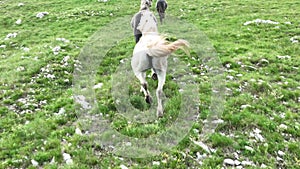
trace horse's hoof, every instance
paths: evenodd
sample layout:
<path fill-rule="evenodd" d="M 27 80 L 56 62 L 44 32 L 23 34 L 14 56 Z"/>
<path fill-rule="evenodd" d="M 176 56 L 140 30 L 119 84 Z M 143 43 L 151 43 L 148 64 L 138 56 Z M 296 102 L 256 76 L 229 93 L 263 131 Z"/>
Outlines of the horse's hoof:
<path fill-rule="evenodd" d="M 156 73 L 153 73 L 152 75 L 152 79 L 155 80 L 159 79 L 158 78 Z"/>
<path fill-rule="evenodd" d="M 146 96 L 145 101 L 147 102 L 145 103 L 151 104 L 152 103 L 152 99 L 151 96 Z"/>
<path fill-rule="evenodd" d="M 163 117 L 163 112 L 161 111 L 157 111 L 157 117 L 159 118 Z"/>

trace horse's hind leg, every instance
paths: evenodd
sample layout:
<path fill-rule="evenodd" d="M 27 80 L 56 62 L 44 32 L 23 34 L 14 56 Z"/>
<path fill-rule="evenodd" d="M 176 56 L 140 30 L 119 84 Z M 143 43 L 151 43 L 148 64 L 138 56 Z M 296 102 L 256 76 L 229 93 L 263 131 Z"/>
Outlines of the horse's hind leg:
<path fill-rule="evenodd" d="M 152 99 L 148 90 L 148 86 L 147 83 L 142 83 L 142 89 L 144 90 L 145 100 L 148 104 L 151 104 L 152 103 Z"/>
<path fill-rule="evenodd" d="M 159 71 L 157 72 L 158 80 L 158 85 L 156 93 L 158 103 L 157 108 L 157 115 L 158 117 L 162 117 L 163 115 L 162 96 L 163 98 L 163 87 L 165 83 L 166 73 L 165 71 Z"/>
<path fill-rule="evenodd" d="M 151 76 L 153 80 L 157 80 L 158 78 L 156 73 L 154 69 L 151 69 L 151 72 L 152 76 Z"/>
<path fill-rule="evenodd" d="M 140 80 L 141 86 L 141 91 L 144 93 L 145 97 L 145 101 L 150 104 L 152 101 L 152 97 L 151 99 L 150 92 L 148 90 L 148 85 L 146 81 L 146 72 L 138 72 L 137 74 L 136 72 L 136 77 Z"/>

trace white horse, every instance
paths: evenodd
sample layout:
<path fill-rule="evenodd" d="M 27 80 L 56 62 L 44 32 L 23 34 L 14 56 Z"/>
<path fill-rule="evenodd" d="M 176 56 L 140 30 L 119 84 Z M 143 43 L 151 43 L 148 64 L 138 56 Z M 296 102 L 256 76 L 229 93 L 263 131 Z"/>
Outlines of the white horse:
<path fill-rule="evenodd" d="M 135 42 L 138 43 L 138 42 L 142 36 L 142 32 L 138 29 L 137 28 L 140 22 L 142 14 L 140 13 L 145 10 L 149 10 L 150 12 L 150 8 L 152 5 L 152 0 L 141 0 L 140 9 L 139 13 L 138 11 L 132 18 L 131 21 L 131 27 L 132 27 L 135 38 Z M 152 79 L 157 80 L 157 75 L 153 69 L 151 70 L 152 72 Z M 155 20 L 156 23 L 157 21 L 154 15 L 153 16 Z"/>
<path fill-rule="evenodd" d="M 163 115 L 163 108 L 162 104 L 163 88 L 165 82 L 167 67 L 167 59 L 170 54 L 180 48 L 182 48 L 185 52 L 189 45 L 187 41 L 180 39 L 174 42 L 168 42 L 164 37 L 159 35 L 156 20 L 153 13 L 149 10 L 142 10 L 141 13 L 141 19 L 139 24 L 137 28 L 141 31 L 143 35 L 140 40 L 135 46 L 131 63 L 132 68 L 135 75 L 141 83 L 141 89 L 144 93 L 146 102 L 150 104 L 153 101 L 148 90 L 148 87 L 146 79 L 146 70 L 153 68 L 157 74 L 158 80 L 158 86 L 156 91 L 157 101 L 157 116 L 160 117 Z"/>

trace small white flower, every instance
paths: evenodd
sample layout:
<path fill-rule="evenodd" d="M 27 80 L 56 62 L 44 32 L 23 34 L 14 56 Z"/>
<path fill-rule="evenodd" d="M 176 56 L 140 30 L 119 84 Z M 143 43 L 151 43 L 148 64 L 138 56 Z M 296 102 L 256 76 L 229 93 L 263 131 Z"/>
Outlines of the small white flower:
<path fill-rule="evenodd" d="M 276 159 L 278 161 L 284 161 L 282 158 L 277 156 Z"/>
<path fill-rule="evenodd" d="M 285 113 L 282 113 L 280 114 L 279 115 L 280 118 L 285 118 Z"/>
<path fill-rule="evenodd" d="M 66 159 L 66 164 L 69 165 L 73 164 L 73 160 L 71 159 L 67 160 Z"/>
<path fill-rule="evenodd" d="M 214 124 L 220 124 L 224 122 L 224 120 L 220 119 L 215 119 L 217 120 L 212 120 L 211 123 Z"/>
<path fill-rule="evenodd" d="M 120 63 L 124 64 L 126 60 L 125 59 L 121 59 L 120 62 Z"/>
<path fill-rule="evenodd" d="M 21 18 L 20 20 L 19 18 L 15 23 L 18 25 L 20 25 L 22 22 Z"/>
<path fill-rule="evenodd" d="M 15 37 L 19 34 L 15 32 L 13 33 L 11 33 L 7 34 L 6 38 L 4 39 L 7 40 L 11 38 L 17 38 Z"/>
<path fill-rule="evenodd" d="M 50 14 L 47 12 L 40 12 L 35 16 L 38 18 L 43 18 L 44 16 Z"/>
<path fill-rule="evenodd" d="M 132 146 L 132 143 L 130 142 L 126 142 L 125 145 L 128 146 Z"/>
<path fill-rule="evenodd" d="M 284 156 L 285 154 L 283 151 L 279 150 L 278 153 L 279 156 Z"/>
<path fill-rule="evenodd" d="M 245 165 L 249 166 L 253 165 L 253 162 L 249 161 L 243 161 L 240 163 L 244 166 L 247 166 Z"/>
<path fill-rule="evenodd" d="M 151 164 L 156 165 L 160 165 L 160 162 L 158 161 L 153 161 L 153 163 Z"/>
<path fill-rule="evenodd" d="M 75 134 L 80 135 L 82 135 L 82 133 L 80 129 L 78 128 L 75 129 Z"/>
<path fill-rule="evenodd" d="M 202 155 L 198 152 L 196 153 L 197 159 L 198 160 L 200 160 L 202 157 Z"/>
<path fill-rule="evenodd" d="M 262 142 L 264 142 L 265 139 L 264 138 L 261 134 L 256 134 L 255 137 L 256 139 Z"/>
<path fill-rule="evenodd" d="M 235 78 L 232 76 L 228 75 L 226 78 L 230 80 L 233 80 Z"/>
<path fill-rule="evenodd" d="M 245 146 L 245 149 L 252 152 L 255 150 L 253 148 L 249 146 Z"/>
<path fill-rule="evenodd" d="M 98 89 L 102 88 L 103 84 L 104 83 L 99 83 L 92 88 L 94 89 Z"/>
<path fill-rule="evenodd" d="M 22 49 L 26 52 L 29 52 L 31 50 L 27 47 L 23 47 Z"/>
<path fill-rule="evenodd" d="M 257 128 L 252 131 L 254 132 L 250 132 L 250 137 L 254 137 L 255 139 L 256 140 L 262 142 L 266 141 L 265 140 L 264 137 L 260 134 L 261 132 L 261 130 Z"/>
<path fill-rule="evenodd" d="M 255 23 L 256 24 L 278 24 L 280 23 L 273 21 L 269 20 L 255 19 L 257 20 L 249 21 L 248 21 L 243 24 L 244 26 Z"/>
<path fill-rule="evenodd" d="M 0 45 L 0 48 L 6 48 L 6 45 Z"/>
<path fill-rule="evenodd" d="M 234 160 L 234 164 L 237 166 L 241 164 L 241 162 L 237 160 Z"/>
<path fill-rule="evenodd" d="M 255 132 L 253 133 L 261 133 L 261 130 L 257 128 L 256 127 L 253 131 Z"/>
<path fill-rule="evenodd" d="M 277 56 L 278 59 L 290 59 L 292 57 L 288 55 L 284 55 L 286 56 Z"/>
<path fill-rule="evenodd" d="M 290 37 L 290 41 L 293 43 L 298 43 L 300 39 L 300 36 L 295 36 L 291 38 Z"/>
<path fill-rule="evenodd" d="M 61 115 L 65 113 L 66 112 L 64 108 L 62 108 L 64 107 L 60 108 L 58 113 L 55 113 L 55 115 Z"/>
<path fill-rule="evenodd" d="M 22 66 L 18 67 L 17 70 L 18 72 L 23 71 L 26 69 Z"/>
<path fill-rule="evenodd" d="M 46 78 L 50 79 L 54 79 L 55 77 L 55 75 L 49 74 L 48 75 L 47 73 Z"/>
<path fill-rule="evenodd" d="M 24 3 L 19 3 L 18 6 L 21 7 L 19 6 L 24 6 Z"/>
<path fill-rule="evenodd" d="M 70 56 L 65 56 L 62 61 L 63 62 L 67 62 L 70 58 Z"/>
<path fill-rule="evenodd" d="M 61 49 L 61 47 L 59 46 L 55 46 L 52 50 L 54 55 L 57 55 Z"/>
<path fill-rule="evenodd" d="M 284 124 L 280 124 L 279 127 L 279 129 L 281 129 L 285 130 L 289 127 Z"/>
<path fill-rule="evenodd" d="M 40 164 L 38 162 L 33 159 L 32 158 L 31 162 L 34 167 L 36 167 Z"/>
<path fill-rule="evenodd" d="M 242 105 L 241 108 L 242 109 L 244 109 L 252 106 L 247 104 L 246 105 Z"/>
<path fill-rule="evenodd" d="M 268 167 L 264 164 L 260 164 L 262 165 L 259 167 L 263 168 L 267 168 Z"/>
<path fill-rule="evenodd" d="M 42 106 L 43 105 L 47 104 L 47 100 L 44 100 L 39 102 Z"/>
<path fill-rule="evenodd" d="M 64 114 L 65 112 L 64 108 L 61 108 L 58 113 L 54 113 L 54 115 L 58 116 Z"/>
<path fill-rule="evenodd" d="M 123 169 L 128 169 L 128 167 L 126 167 L 126 166 L 122 164 L 121 166 L 120 164 L 120 168 Z"/>
<path fill-rule="evenodd" d="M 236 164 L 235 163 L 234 160 L 230 159 L 226 159 L 222 162 L 225 164 L 232 165 L 232 166 Z"/>
<path fill-rule="evenodd" d="M 71 159 L 71 155 L 66 153 L 63 153 L 63 158 L 66 163 L 66 164 L 70 165 L 73 164 L 73 160 Z"/>
<path fill-rule="evenodd" d="M 70 154 L 64 153 L 63 154 L 63 158 L 65 161 L 69 159 L 71 159 L 71 158 Z"/>
<path fill-rule="evenodd" d="M 56 38 L 57 41 L 61 41 L 65 43 L 69 43 L 70 41 L 64 38 Z"/>

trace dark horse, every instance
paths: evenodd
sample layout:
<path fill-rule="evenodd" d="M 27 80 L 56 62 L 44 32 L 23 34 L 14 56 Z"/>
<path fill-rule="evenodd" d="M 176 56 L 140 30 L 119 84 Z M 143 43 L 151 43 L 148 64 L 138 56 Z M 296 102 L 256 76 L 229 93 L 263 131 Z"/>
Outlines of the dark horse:
<path fill-rule="evenodd" d="M 167 1 L 165 0 L 157 0 L 156 7 L 157 11 L 159 15 L 161 24 L 162 24 L 163 20 L 165 17 L 165 12 L 167 8 L 168 4 L 167 6 Z"/>

